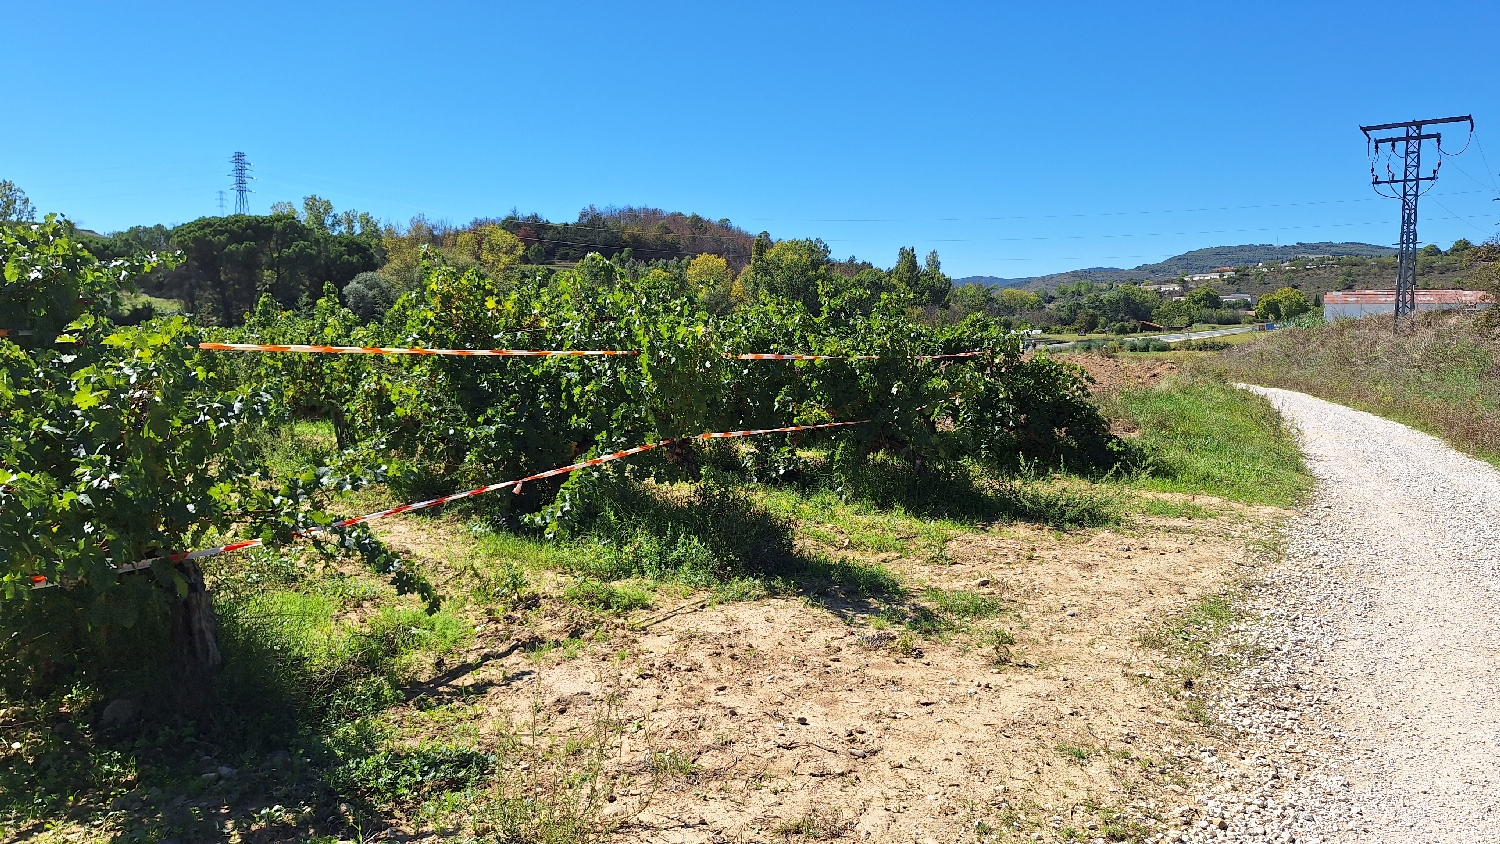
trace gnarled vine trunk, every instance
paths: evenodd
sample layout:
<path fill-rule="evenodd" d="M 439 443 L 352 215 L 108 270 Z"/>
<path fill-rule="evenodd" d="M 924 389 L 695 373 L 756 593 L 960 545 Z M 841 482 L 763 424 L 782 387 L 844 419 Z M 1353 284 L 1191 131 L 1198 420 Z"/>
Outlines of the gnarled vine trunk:
<path fill-rule="evenodd" d="M 188 712 L 204 712 L 212 701 L 213 672 L 222 662 L 217 644 L 215 619 L 211 597 L 206 588 L 201 570 L 195 561 L 185 561 L 177 567 L 187 583 L 187 593 L 174 597 L 171 603 L 170 623 L 174 690 L 180 706 Z"/>

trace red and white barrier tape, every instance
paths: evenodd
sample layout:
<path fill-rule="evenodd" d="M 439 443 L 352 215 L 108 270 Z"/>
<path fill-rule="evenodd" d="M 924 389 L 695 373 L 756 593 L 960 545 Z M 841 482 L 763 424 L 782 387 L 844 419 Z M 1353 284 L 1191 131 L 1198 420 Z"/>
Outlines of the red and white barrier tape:
<path fill-rule="evenodd" d="M 748 354 L 725 354 L 725 358 L 744 360 L 870 360 L 881 359 L 881 355 L 820 355 L 765 353 L 750 353 Z M 949 359 L 975 357 L 985 353 L 977 351 L 961 353 L 912 356 L 912 359 L 924 360 Z"/>
<path fill-rule="evenodd" d="M 483 356 L 631 356 L 640 354 L 638 350 L 528 350 L 506 349 L 442 349 L 334 346 L 295 344 L 289 345 L 205 342 L 197 344 L 197 349 L 223 351 L 291 352 L 339 354 L 408 355 Z"/>
<path fill-rule="evenodd" d="M 879 356 L 871 355 L 826 355 L 804 354 L 756 353 L 749 353 L 745 354 L 727 354 L 723 356 L 730 359 L 747 360 L 869 360 L 878 359 Z"/>
<path fill-rule="evenodd" d="M 197 344 L 197 348 L 204 350 L 225 351 L 286 352 L 341 354 L 487 356 L 597 356 L 640 355 L 639 350 L 558 350 L 472 349 L 446 349 L 334 346 L 295 344 L 282 345 L 270 344 L 205 342 Z M 836 355 L 757 353 L 742 354 L 724 354 L 726 358 L 744 360 L 878 360 L 880 355 Z M 963 353 L 912 356 L 920 360 L 962 358 L 978 356 L 984 352 L 967 352 Z"/>
<path fill-rule="evenodd" d="M 592 467 L 665 446 L 671 443 L 699 439 L 733 438 L 775 433 L 785 433 L 866 424 L 869 420 L 852 421 L 762 429 L 707 433 L 642 445 L 514 480 L 489 485 L 437 498 L 401 505 L 366 515 L 342 520 L 325 527 L 316 527 L 293 532 L 295 538 L 307 538 L 379 519 L 440 505 L 514 486 L 518 494 L 523 483 L 565 474 L 584 468 Z M 160 561 L 175 563 L 194 560 L 264 545 L 263 539 L 252 539 L 211 548 L 150 558 L 116 568 L 117 574 L 145 569 Z M 33 590 L 57 585 L 43 576 L 33 575 L 31 579 Z"/>

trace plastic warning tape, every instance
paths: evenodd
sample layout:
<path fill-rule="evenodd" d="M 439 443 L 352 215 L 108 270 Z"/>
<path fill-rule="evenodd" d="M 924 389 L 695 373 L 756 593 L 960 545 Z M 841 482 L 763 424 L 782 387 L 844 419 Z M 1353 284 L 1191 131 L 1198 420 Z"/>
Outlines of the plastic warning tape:
<path fill-rule="evenodd" d="M 482 356 L 621 356 L 640 355 L 640 350 L 529 350 L 507 349 L 435 349 L 419 348 L 331 346 L 302 344 L 268 344 L 203 342 L 196 345 L 201 350 L 343 354 Z M 883 357 L 878 355 L 836 355 L 757 353 L 725 354 L 726 358 L 744 360 L 874 360 Z M 913 356 L 917 360 L 929 360 L 980 356 L 984 352 L 966 352 L 964 353 Z"/>
<path fill-rule="evenodd" d="M 705 439 L 731 438 L 843 427 L 864 424 L 870 420 L 850 421 L 776 428 L 706 433 L 642 445 L 532 475 L 516 480 L 502 482 L 423 501 L 400 505 L 384 510 L 335 522 L 326 526 L 305 529 L 293 532 L 294 538 L 307 538 L 368 522 L 431 507 L 512 487 L 519 493 L 523 484 L 618 460 L 677 442 Z M 205 549 L 150 558 L 116 568 L 118 574 L 150 568 L 155 562 L 181 563 L 264 545 L 264 540 L 257 538 Z M 32 588 L 45 588 L 56 585 L 43 576 L 32 575 Z"/>
<path fill-rule="evenodd" d="M 443 349 L 335 346 L 296 344 L 283 345 L 267 344 L 205 342 L 197 344 L 197 349 L 222 351 L 291 352 L 338 354 L 480 356 L 526 356 L 530 357 L 553 356 L 629 356 L 641 354 L 638 350 L 530 350 L 508 349 Z"/>
<path fill-rule="evenodd" d="M 761 353 L 736 354 L 725 354 L 727 358 L 743 360 L 874 360 L 883 357 L 878 355 L 819 355 L 797 354 Z M 985 353 L 976 351 L 961 353 L 930 355 L 918 355 L 912 357 L 919 360 L 930 360 L 975 357 Z"/>
<path fill-rule="evenodd" d="M 755 353 L 745 354 L 724 354 L 726 358 L 742 360 L 869 360 L 878 359 L 879 356 L 871 355 L 825 355 L 803 354 Z"/>

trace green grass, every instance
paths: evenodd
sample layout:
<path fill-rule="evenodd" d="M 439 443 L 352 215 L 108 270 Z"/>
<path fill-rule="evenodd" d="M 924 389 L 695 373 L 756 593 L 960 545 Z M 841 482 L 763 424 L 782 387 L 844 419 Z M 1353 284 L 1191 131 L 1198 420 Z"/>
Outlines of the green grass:
<path fill-rule="evenodd" d="M 988 596 L 968 590 L 948 590 L 936 588 L 930 588 L 923 591 L 922 600 L 932 605 L 935 609 L 956 619 L 969 620 L 987 618 L 1001 613 L 1004 609 L 1003 605 Z"/>
<path fill-rule="evenodd" d="M 797 524 L 800 532 L 810 538 L 831 546 L 869 553 L 931 554 L 952 538 L 971 528 L 971 523 L 949 518 L 925 518 L 912 514 L 899 504 L 889 508 L 882 508 L 866 501 L 844 499 L 834 491 L 825 489 L 809 491 L 788 487 L 767 487 L 754 491 L 755 498 L 773 513 Z"/>
<path fill-rule="evenodd" d="M 1204 676 L 1233 669 L 1240 655 L 1232 649 L 1225 650 L 1221 645 L 1229 627 L 1244 618 L 1245 613 L 1232 594 L 1211 594 L 1202 598 L 1165 623 L 1142 634 L 1139 639 L 1142 645 L 1161 654 L 1165 659 L 1161 664 L 1175 680 L 1165 691 L 1181 703 L 1182 715 L 1189 721 L 1207 726 L 1212 724 L 1213 717 L 1206 703 L 1201 681 Z"/>
<path fill-rule="evenodd" d="M 844 838 L 854 825 L 854 821 L 844 817 L 835 810 L 821 809 L 815 806 L 806 815 L 777 825 L 772 831 L 786 842 L 797 841 L 833 840 Z"/>
<path fill-rule="evenodd" d="M 1121 390 L 1113 399 L 1112 415 L 1128 419 L 1140 432 L 1134 443 L 1143 465 L 1127 482 L 1137 489 L 1215 496 L 1248 504 L 1291 506 L 1307 493 L 1313 484 L 1292 434 L 1268 401 L 1218 380 L 1183 377 L 1169 380 L 1154 388 Z"/>
<path fill-rule="evenodd" d="M 1171 619 L 1141 635 L 1140 642 L 1145 647 L 1159 652 L 1168 659 L 1167 668 L 1182 682 L 1171 690 L 1173 696 L 1178 697 L 1191 690 L 1203 675 L 1231 667 L 1236 657 L 1232 653 L 1216 649 L 1228 627 L 1245 617 L 1233 594 L 1212 594 L 1202 598 Z M 1186 714 L 1194 721 L 1208 723 L 1208 715 L 1201 697 L 1196 694 L 1185 699 Z"/>
<path fill-rule="evenodd" d="M 1237 619 L 1238 612 L 1231 597 L 1224 595 L 1209 595 L 1199 600 L 1165 625 L 1154 629 L 1143 636 L 1142 643 L 1157 650 L 1171 650 L 1190 657 L 1197 661 L 1205 659 L 1213 642 L 1218 638 L 1223 630 Z"/>

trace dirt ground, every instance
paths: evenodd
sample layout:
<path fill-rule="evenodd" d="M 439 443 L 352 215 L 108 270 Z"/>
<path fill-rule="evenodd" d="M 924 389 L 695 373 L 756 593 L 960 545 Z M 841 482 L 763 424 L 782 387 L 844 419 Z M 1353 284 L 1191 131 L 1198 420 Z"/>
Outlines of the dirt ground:
<path fill-rule="evenodd" d="M 1082 367 L 1094 380 L 1093 392 L 1097 395 L 1109 395 L 1123 388 L 1139 388 L 1153 386 L 1178 371 L 1179 367 L 1175 362 L 1158 358 L 1147 358 L 1127 353 L 1110 356 L 1100 354 L 1079 353 L 1063 355 L 1064 360 Z"/>
<path fill-rule="evenodd" d="M 502 618 L 484 627 L 466 663 L 448 670 L 432 691 L 468 701 L 497 723 L 532 718 L 539 733 L 557 737 L 586 734 L 602 711 L 630 726 L 609 747 L 613 786 L 601 809 L 622 842 L 778 841 L 841 837 L 877 841 L 1143 840 L 1165 829 L 1185 787 L 1199 775 L 1192 754 L 1220 741 L 1193 711 L 1193 696 L 1165 653 L 1144 648 L 1140 639 L 1207 595 L 1222 593 L 1254 559 L 1259 535 L 1280 513 L 1198 497 L 1198 518 L 1135 517 L 1126 527 L 1061 534 L 1022 525 L 957 536 L 938 563 L 887 554 L 880 559 L 910 586 L 972 589 L 1003 603 L 1008 611 L 997 620 L 1016 636 L 1007 664 L 996 664 L 995 649 L 961 633 L 902 652 L 894 630 L 878 630 L 864 601 L 839 594 L 717 604 L 699 600 L 649 610 L 598 634 L 579 652 L 538 657 L 523 650 L 530 631 L 509 628 Z"/>

